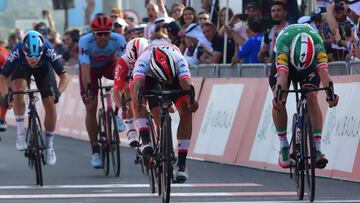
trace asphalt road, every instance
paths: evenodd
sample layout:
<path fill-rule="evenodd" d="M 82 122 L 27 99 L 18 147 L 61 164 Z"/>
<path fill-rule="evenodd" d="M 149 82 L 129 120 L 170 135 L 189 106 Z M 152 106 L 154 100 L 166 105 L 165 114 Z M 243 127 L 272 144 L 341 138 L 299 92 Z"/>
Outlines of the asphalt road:
<path fill-rule="evenodd" d="M 43 169 L 44 177 L 44 187 L 35 186 L 35 173 L 28 166 L 24 153 L 16 150 L 15 145 L 15 129 L 11 126 L 5 133 L 1 133 L 0 150 L 0 202 L 12 203 L 19 202 L 37 202 L 41 203 L 54 202 L 99 202 L 108 203 L 113 202 L 130 203 L 161 202 L 160 197 L 149 192 L 148 179 L 141 172 L 140 166 L 134 164 L 135 150 L 125 147 L 121 148 L 122 167 L 120 177 L 105 176 L 102 170 L 96 170 L 90 167 L 90 146 L 88 142 L 73 139 L 60 136 L 55 137 L 55 148 L 57 155 L 57 162 L 55 166 L 47 166 Z M 292 202 L 300 202 L 308 201 L 307 197 L 302 201 L 297 200 L 295 186 L 287 173 L 272 172 L 236 166 L 193 160 L 188 160 L 187 164 L 191 179 L 185 184 L 172 184 L 171 202 Z M 360 183 L 323 178 L 316 178 L 316 202 L 360 202 Z"/>

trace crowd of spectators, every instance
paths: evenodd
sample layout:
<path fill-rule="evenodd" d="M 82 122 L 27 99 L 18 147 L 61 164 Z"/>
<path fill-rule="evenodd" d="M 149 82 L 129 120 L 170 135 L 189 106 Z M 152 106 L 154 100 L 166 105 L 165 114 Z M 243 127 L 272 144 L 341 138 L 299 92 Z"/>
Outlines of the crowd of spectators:
<path fill-rule="evenodd" d="M 147 16 L 142 24 L 134 24 L 134 20 L 124 15 L 121 9 L 114 7 L 108 12 L 113 22 L 113 31 L 125 36 L 127 42 L 135 37 L 144 37 L 153 42 L 169 42 L 178 46 L 190 64 L 213 63 L 223 63 L 223 57 L 226 52 L 226 63 L 271 63 L 273 56 L 273 50 L 276 38 L 281 30 L 289 24 L 298 23 L 309 23 L 322 37 L 330 61 L 360 59 L 359 20 L 358 12 L 352 10 L 347 0 L 334 0 L 316 8 L 310 15 L 300 17 L 298 4 L 292 5 L 297 1 L 277 0 L 270 0 L 264 1 L 250 0 L 242 13 L 234 13 L 231 8 L 219 8 L 217 0 L 214 6 L 212 0 L 201 0 L 201 10 L 196 10 L 192 7 L 187 7 L 180 1 L 172 5 L 165 5 L 163 0 L 150 1 L 146 6 Z M 61 56 L 65 65 L 70 66 L 78 64 L 78 42 L 80 35 L 85 33 L 86 29 L 81 33 L 78 29 L 66 30 L 62 36 L 56 31 L 54 22 L 48 10 L 43 10 L 43 17 L 48 20 L 48 25 L 43 22 L 34 25 L 34 29 L 46 36 Z M 24 33 L 16 28 L 7 38 L 6 46 L 10 51 L 17 42 L 21 40 Z M 224 50 L 224 43 L 226 39 L 226 50 Z"/>

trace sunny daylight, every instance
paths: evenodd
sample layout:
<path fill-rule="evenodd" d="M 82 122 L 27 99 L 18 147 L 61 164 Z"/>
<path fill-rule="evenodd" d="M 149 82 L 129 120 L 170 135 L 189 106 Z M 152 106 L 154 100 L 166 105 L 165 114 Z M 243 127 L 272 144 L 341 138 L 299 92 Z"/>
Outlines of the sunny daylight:
<path fill-rule="evenodd" d="M 26 0 L 0 0 L 0 203 L 233 203 L 291 203 L 310 202 L 333 203 L 360 203 L 360 106 L 360 14 L 360 0 Z"/>

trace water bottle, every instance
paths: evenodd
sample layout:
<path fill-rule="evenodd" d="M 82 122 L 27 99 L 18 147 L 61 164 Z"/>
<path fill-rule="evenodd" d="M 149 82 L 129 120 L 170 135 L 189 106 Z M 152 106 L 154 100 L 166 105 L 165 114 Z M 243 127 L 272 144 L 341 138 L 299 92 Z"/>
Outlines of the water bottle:
<path fill-rule="evenodd" d="M 124 131 L 125 129 L 125 124 L 122 118 L 122 109 L 120 108 L 118 112 L 118 116 L 117 114 L 116 119 L 117 129 L 119 133 Z"/>

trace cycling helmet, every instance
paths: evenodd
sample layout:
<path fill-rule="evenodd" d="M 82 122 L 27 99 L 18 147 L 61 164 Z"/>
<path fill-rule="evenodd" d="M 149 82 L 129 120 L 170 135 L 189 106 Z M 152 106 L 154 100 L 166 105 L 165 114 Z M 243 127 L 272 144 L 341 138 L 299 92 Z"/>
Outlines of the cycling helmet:
<path fill-rule="evenodd" d="M 38 32 L 36 31 L 30 31 L 25 34 L 22 44 L 23 42 L 23 51 L 26 56 L 30 58 L 36 58 L 41 57 L 42 54 L 44 49 L 44 39 L 42 35 Z"/>
<path fill-rule="evenodd" d="M 172 80 L 175 76 L 176 75 L 175 60 L 173 56 L 167 51 L 169 50 L 164 50 L 163 48 L 157 47 L 153 49 L 151 54 L 150 65 L 151 71 L 152 71 L 154 75 L 158 78 L 158 80 L 163 82 Z"/>
<path fill-rule="evenodd" d="M 149 44 L 147 39 L 143 38 L 134 38 L 127 43 L 125 53 L 126 51 L 126 55 L 130 61 L 130 63 L 135 63 L 138 58 L 148 45 Z"/>
<path fill-rule="evenodd" d="M 112 28 L 112 23 L 111 19 L 107 17 L 104 15 L 100 15 L 96 17 L 91 21 L 91 25 L 90 25 L 92 33 L 93 32 L 99 32 L 103 31 L 106 32 L 110 32 Z"/>
<path fill-rule="evenodd" d="M 295 68 L 298 71 L 304 70 L 312 64 L 315 54 L 315 46 L 313 40 L 309 34 L 305 33 L 299 33 L 292 41 L 290 48 L 290 59 L 291 63 Z"/>

